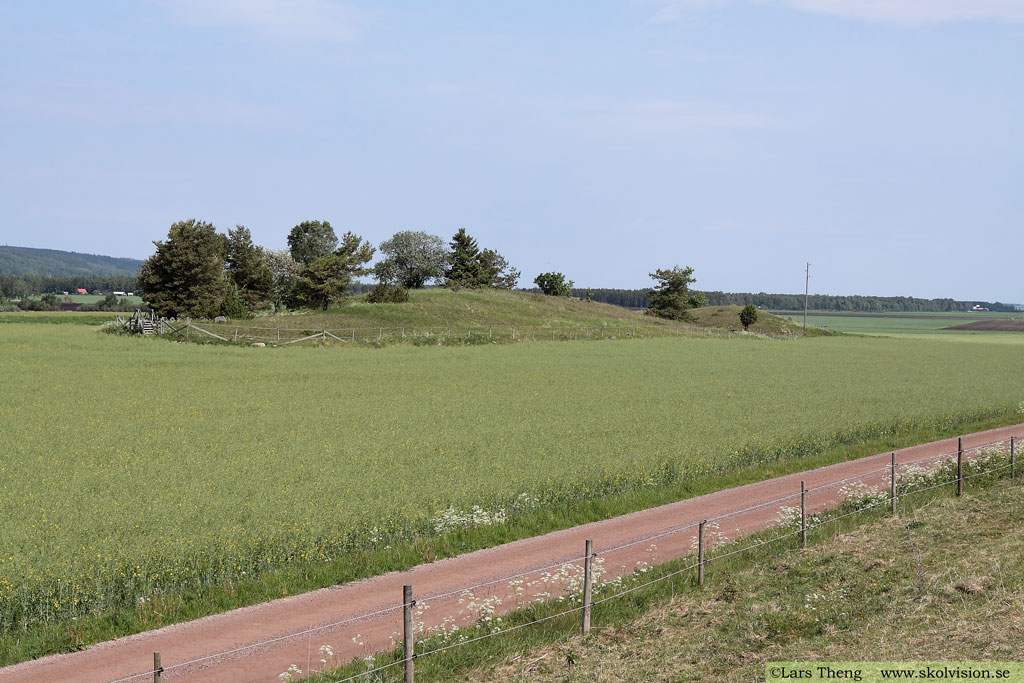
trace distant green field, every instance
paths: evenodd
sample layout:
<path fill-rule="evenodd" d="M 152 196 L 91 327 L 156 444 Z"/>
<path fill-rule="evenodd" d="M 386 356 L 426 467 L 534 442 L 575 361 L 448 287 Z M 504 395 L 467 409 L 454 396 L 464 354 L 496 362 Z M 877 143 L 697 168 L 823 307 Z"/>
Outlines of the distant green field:
<path fill-rule="evenodd" d="M 942 334 L 957 338 L 971 338 L 980 339 L 997 338 L 1012 339 L 1024 337 L 1022 334 L 1004 332 L 951 330 L 943 329 L 950 327 L 979 320 L 992 319 L 1024 319 L 1024 313 L 994 313 L 990 312 L 968 313 L 920 313 L 874 314 L 870 317 L 839 315 L 829 315 L 825 312 L 816 312 L 808 317 L 808 324 L 844 333 L 890 335 Z M 799 322 L 803 320 L 803 312 L 780 312 L 780 314 Z"/>
<path fill-rule="evenodd" d="M 68 324 L 97 326 L 114 319 L 119 315 L 127 315 L 110 312 L 39 311 L 16 311 L 12 312 L 0 312 L 0 325 L 21 323 L 36 324 Z"/>
<path fill-rule="evenodd" d="M 924 425 L 951 428 L 983 418 L 1011 415 L 1021 400 L 1024 357 L 1018 344 L 959 345 L 923 337 L 912 340 L 838 336 L 794 340 L 674 338 L 612 342 L 486 345 L 481 347 L 267 348 L 170 344 L 159 340 L 104 335 L 83 325 L 0 325 L 4 399 L 0 404 L 0 520 L 0 631 L 131 604 L 156 590 L 186 591 L 281 567 L 317 567 L 342 553 L 435 532 L 435 518 L 447 507 L 515 510 L 523 493 L 553 509 L 635 487 L 649 487 L 821 451 L 835 444 L 890 435 Z"/>
<path fill-rule="evenodd" d="M 101 295 L 89 295 L 71 294 L 66 296 L 61 294 L 57 294 L 58 301 L 62 302 L 68 297 L 72 303 L 89 304 L 94 304 L 102 301 L 105 297 Z M 142 307 L 143 302 L 142 298 L 138 296 L 130 297 L 124 296 L 117 299 L 122 300 L 126 300 L 130 305 Z M 27 298 L 38 300 L 41 299 L 41 295 L 35 295 Z"/>

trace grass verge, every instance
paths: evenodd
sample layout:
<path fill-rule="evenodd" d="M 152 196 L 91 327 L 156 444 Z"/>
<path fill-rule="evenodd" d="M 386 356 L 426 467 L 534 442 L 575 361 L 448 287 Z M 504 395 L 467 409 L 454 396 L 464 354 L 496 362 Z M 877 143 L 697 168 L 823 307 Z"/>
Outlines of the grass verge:
<path fill-rule="evenodd" d="M 592 615 L 593 633 L 587 638 L 579 636 L 579 611 L 556 617 L 579 600 L 539 602 L 505 615 L 499 624 L 483 621 L 460 636 L 436 636 L 421 643 L 416 662 L 417 680 L 503 681 L 525 679 L 540 681 L 763 680 L 766 661 L 1013 661 L 1020 658 L 1019 636 L 1024 621 L 1024 541 L 1018 533 L 1023 489 L 1003 471 L 994 475 L 971 472 L 964 498 L 956 498 L 950 485 L 900 498 L 895 517 L 888 513 L 887 492 L 857 495 L 835 511 L 812 521 L 808 550 L 800 552 L 798 528 L 788 524 L 721 547 L 707 565 L 705 587 L 695 586 L 692 557 L 658 565 L 612 587 L 611 593 L 664 578 L 642 589 L 595 605 Z M 336 681 L 399 661 L 401 654 L 393 651 L 310 678 Z M 927 475 L 909 472 L 900 490 L 921 489 L 949 479 L 954 467 L 944 463 Z M 400 664 L 356 679 L 383 682 L 401 680 Z M 983 470 L 1005 467 L 1005 454 L 991 456 Z M 509 631 L 463 645 L 458 642 L 499 630 Z M 743 552 L 733 551 L 760 543 L 765 544 Z"/>

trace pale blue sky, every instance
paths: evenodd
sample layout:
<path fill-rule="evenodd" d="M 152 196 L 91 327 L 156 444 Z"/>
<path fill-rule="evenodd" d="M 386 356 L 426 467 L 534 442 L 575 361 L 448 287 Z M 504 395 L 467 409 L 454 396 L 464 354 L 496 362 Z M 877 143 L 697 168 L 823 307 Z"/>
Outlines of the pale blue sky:
<path fill-rule="evenodd" d="M 291 225 L 315 217 L 378 243 L 400 229 L 421 229 L 448 238 L 461 226 L 522 270 L 526 284 L 540 271 L 560 269 L 582 286 L 647 287 L 651 270 L 676 264 L 694 266 L 700 289 L 801 292 L 804 260 L 812 261 L 812 292 L 1024 301 L 1019 252 L 1024 189 L 1024 0 L 557 0 L 512 2 L 273 0 L 0 1 L 0 243 L 145 258 L 173 220 L 197 216 L 225 229 L 242 222 L 263 245 L 280 248 Z"/>

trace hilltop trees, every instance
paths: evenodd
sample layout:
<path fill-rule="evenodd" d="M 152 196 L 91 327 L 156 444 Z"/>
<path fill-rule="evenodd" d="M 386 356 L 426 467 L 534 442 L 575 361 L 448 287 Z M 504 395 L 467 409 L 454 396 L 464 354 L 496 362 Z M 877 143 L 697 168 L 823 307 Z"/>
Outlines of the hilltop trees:
<path fill-rule="evenodd" d="M 573 285 L 573 280 L 566 281 L 564 274 L 557 272 L 540 273 L 533 281 L 541 290 L 545 295 L 552 296 L 570 296 Z"/>
<path fill-rule="evenodd" d="M 280 310 L 283 305 L 289 305 L 294 302 L 295 290 L 302 267 L 291 255 L 289 250 L 263 250 L 272 278 L 272 282 L 270 294 L 270 300 L 276 310 Z"/>
<path fill-rule="evenodd" d="M 448 269 L 446 273 L 446 282 L 450 287 L 457 288 L 461 287 L 474 288 L 485 286 L 488 282 L 488 275 L 480 261 L 480 252 L 476 240 L 469 235 L 464 228 L 460 228 L 450 243 L 450 252 L 448 256 Z"/>
<path fill-rule="evenodd" d="M 338 239 L 329 222 L 325 221 L 309 220 L 294 226 L 287 237 L 287 242 L 292 258 L 305 266 L 310 264 L 316 260 L 330 255 L 338 245 Z"/>
<path fill-rule="evenodd" d="M 659 269 L 649 275 L 658 283 L 654 289 L 647 291 L 649 301 L 648 312 L 659 317 L 679 320 L 686 319 L 690 309 L 705 306 L 707 301 L 703 293 L 689 290 L 689 286 L 697 281 L 693 277 L 693 268 L 689 267 L 682 269 L 678 265 L 670 269 Z"/>
<path fill-rule="evenodd" d="M 296 283 L 296 291 L 300 300 L 307 305 L 321 307 L 324 311 L 331 304 L 344 298 L 353 277 L 368 274 L 371 270 L 364 265 L 372 259 L 375 250 L 372 245 L 353 233 L 348 232 L 342 237 L 341 244 L 332 254 L 313 260 L 302 269 Z"/>
<path fill-rule="evenodd" d="M 517 286 L 521 273 L 510 265 L 504 257 L 494 250 L 484 249 L 480 252 L 479 259 L 487 277 L 487 284 L 494 288 L 512 290 Z"/>
<path fill-rule="evenodd" d="M 395 283 L 410 289 L 422 288 L 426 283 L 445 278 L 448 255 L 444 242 L 437 236 L 418 231 L 403 231 L 394 234 L 392 238 L 381 243 L 379 249 L 387 257 L 374 266 L 375 277 L 382 283 Z"/>
<path fill-rule="evenodd" d="M 472 288 L 491 288 L 511 289 L 515 288 L 521 273 L 512 267 L 504 257 L 495 250 L 479 248 L 475 239 L 468 235 L 463 227 L 453 237 L 447 258 L 446 285 L 456 289 L 461 287 Z"/>
<path fill-rule="evenodd" d="M 273 274 L 269 266 L 264 250 L 253 243 L 250 232 L 245 226 L 237 225 L 235 229 L 230 229 L 227 238 L 226 266 L 228 274 L 246 308 L 250 310 L 256 309 L 269 299 L 273 288 Z"/>
<path fill-rule="evenodd" d="M 161 315 L 168 316 L 213 317 L 221 312 L 226 294 L 225 265 L 227 250 L 227 239 L 210 223 L 190 219 L 172 224 L 166 241 L 155 241 L 156 252 L 141 266 L 138 277 L 138 284 L 150 306 Z"/>

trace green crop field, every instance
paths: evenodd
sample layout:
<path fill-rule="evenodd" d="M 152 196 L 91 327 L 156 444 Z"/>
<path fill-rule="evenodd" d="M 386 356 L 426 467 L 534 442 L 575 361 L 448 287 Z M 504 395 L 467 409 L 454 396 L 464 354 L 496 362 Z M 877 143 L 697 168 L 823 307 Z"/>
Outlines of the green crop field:
<path fill-rule="evenodd" d="M 230 346 L 201 346 L 101 334 L 89 326 L 26 324 L 0 326 L 4 400 L 0 406 L 0 518 L 7 520 L 0 541 L 0 626 L 8 634 L 32 624 L 126 606 L 160 591 L 187 591 L 283 567 L 316 567 L 354 549 L 371 548 L 437 532 L 437 515 L 447 508 L 515 512 L 517 506 L 570 506 L 599 496 L 815 453 L 834 445 L 920 428 L 965 425 L 984 418 L 1011 419 L 1020 401 L 1024 357 L 1018 344 L 961 345 L 929 340 L 826 337 L 796 340 L 675 338 L 589 343 L 525 343 L 478 347 L 306 348 L 259 349 Z M 524 493 L 540 502 L 516 501 Z"/>
<path fill-rule="evenodd" d="M 1002 337 L 1009 341 L 1024 336 L 1020 333 L 970 330 L 949 330 L 945 328 L 982 320 L 1024 319 L 1024 313 L 997 313 L 989 312 L 967 313 L 910 313 L 855 315 L 832 314 L 821 311 L 808 316 L 808 325 L 845 333 L 896 336 L 928 334 L 947 336 L 950 340 L 975 341 L 979 338 Z M 803 312 L 782 312 L 780 315 L 802 323 Z"/>

